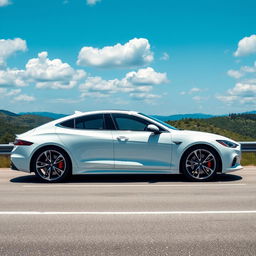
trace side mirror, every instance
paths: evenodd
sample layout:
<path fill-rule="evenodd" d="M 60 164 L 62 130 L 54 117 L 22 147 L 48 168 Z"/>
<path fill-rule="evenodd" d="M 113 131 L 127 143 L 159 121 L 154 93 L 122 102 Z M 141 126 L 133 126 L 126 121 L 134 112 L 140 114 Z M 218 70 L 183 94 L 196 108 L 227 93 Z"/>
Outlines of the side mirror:
<path fill-rule="evenodd" d="M 153 124 L 149 124 L 147 127 L 147 131 L 150 131 L 154 133 L 155 134 L 160 134 L 161 133 L 158 127 L 157 126 Z"/>

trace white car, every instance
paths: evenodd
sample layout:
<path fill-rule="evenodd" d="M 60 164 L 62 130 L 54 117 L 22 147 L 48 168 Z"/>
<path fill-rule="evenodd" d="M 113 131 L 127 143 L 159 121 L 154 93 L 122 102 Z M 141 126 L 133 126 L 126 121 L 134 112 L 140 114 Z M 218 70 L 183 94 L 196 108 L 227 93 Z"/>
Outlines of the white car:
<path fill-rule="evenodd" d="M 78 112 L 69 116 L 50 122 L 39 127 L 17 136 L 11 156 L 12 169 L 28 172 L 34 172 L 42 181 L 55 182 L 62 181 L 70 175 L 83 174 L 135 174 L 177 174 L 182 173 L 192 181 L 204 181 L 212 179 L 218 173 L 225 173 L 242 169 L 240 163 L 241 151 L 240 144 L 223 136 L 202 132 L 179 130 L 161 121 L 141 113 L 130 111 L 110 111 Z"/>

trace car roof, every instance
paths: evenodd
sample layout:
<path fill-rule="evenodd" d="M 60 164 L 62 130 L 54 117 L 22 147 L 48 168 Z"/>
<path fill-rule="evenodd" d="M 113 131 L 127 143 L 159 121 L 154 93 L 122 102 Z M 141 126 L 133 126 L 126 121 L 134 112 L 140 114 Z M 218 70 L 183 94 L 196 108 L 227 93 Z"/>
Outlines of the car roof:
<path fill-rule="evenodd" d="M 116 113 L 131 114 L 138 114 L 138 112 L 129 110 L 98 110 L 96 111 L 91 111 L 85 112 L 75 111 L 75 113 L 71 115 L 65 117 L 65 119 L 63 117 L 63 121 L 64 120 L 68 120 L 69 118 L 82 116 L 86 115 L 99 114 Z"/>
<path fill-rule="evenodd" d="M 139 113 L 135 111 L 123 110 L 98 110 L 96 111 L 91 111 L 85 112 L 75 111 L 75 113 L 58 119 L 52 121 L 43 125 L 38 127 L 38 128 L 42 128 L 54 126 L 59 123 L 63 122 L 72 118 L 80 117 L 80 116 L 96 114 L 113 113 L 120 113 L 133 114 L 137 114 Z"/>
<path fill-rule="evenodd" d="M 91 111 L 83 112 L 79 111 L 75 111 L 75 114 L 80 115 L 96 114 L 112 113 L 123 113 L 132 114 L 136 114 L 139 112 L 130 110 L 123 110 L 113 109 L 111 110 L 103 110 Z"/>

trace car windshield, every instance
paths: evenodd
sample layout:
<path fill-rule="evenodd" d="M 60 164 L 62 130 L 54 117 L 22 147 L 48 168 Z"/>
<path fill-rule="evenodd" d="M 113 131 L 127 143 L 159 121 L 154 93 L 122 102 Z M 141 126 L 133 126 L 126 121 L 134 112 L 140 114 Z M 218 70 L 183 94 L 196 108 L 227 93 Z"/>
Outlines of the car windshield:
<path fill-rule="evenodd" d="M 178 130 L 178 129 L 172 126 L 167 123 L 165 123 L 165 122 L 151 116 L 141 113 L 138 113 L 141 115 L 149 118 L 159 123 L 160 123 L 166 127 L 174 130 Z"/>

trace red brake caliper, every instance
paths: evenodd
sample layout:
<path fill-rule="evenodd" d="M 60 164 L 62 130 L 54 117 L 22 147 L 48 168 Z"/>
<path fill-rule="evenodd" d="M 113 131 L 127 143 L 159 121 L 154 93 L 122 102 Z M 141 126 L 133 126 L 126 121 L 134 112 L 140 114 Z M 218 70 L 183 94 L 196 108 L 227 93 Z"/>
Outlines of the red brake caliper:
<path fill-rule="evenodd" d="M 210 169 L 212 165 L 211 161 L 210 160 L 208 163 L 207 161 L 207 165 Z"/>
<path fill-rule="evenodd" d="M 63 169 L 64 165 L 63 161 L 62 161 L 58 163 L 58 167 L 59 169 Z"/>

